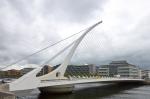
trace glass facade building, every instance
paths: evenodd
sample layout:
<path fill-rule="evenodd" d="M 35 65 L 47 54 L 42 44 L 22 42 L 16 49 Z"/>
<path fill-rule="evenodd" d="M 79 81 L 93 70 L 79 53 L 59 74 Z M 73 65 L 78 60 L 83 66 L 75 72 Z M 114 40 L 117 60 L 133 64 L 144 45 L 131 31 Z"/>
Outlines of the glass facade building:
<path fill-rule="evenodd" d="M 88 65 L 69 65 L 67 68 L 65 75 L 76 76 L 84 76 L 95 75 L 96 73 L 96 66 L 92 64 Z"/>

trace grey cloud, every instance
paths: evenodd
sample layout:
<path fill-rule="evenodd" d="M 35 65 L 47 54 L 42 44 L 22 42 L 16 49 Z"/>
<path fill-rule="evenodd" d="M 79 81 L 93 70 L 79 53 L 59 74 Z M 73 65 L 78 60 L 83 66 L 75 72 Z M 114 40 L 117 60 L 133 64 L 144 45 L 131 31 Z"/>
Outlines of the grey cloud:
<path fill-rule="evenodd" d="M 74 58 L 73 62 L 76 62 L 77 56 L 80 61 L 82 60 L 82 64 L 85 63 L 104 64 L 108 64 L 110 61 L 115 60 L 126 60 L 130 62 L 128 63 L 134 64 L 138 66 L 143 67 L 150 68 L 149 66 L 150 56 L 149 49 L 150 51 L 150 37 L 149 33 L 150 29 L 149 30 L 150 23 L 150 19 L 147 15 L 147 17 L 145 17 L 136 25 L 132 31 L 128 31 L 127 35 L 119 35 L 118 37 L 120 41 L 122 40 L 124 40 L 124 43 L 120 43 L 119 45 L 114 45 L 119 42 L 114 42 L 114 38 L 109 35 L 111 33 L 104 33 L 104 36 L 103 33 L 95 33 L 95 35 L 97 39 L 94 39 L 88 40 L 88 42 L 93 42 L 86 45 L 89 47 L 83 49 L 81 47 L 80 50 L 82 49 L 83 50 L 77 52 L 78 56 L 76 55 L 75 54 Z M 92 35 L 91 34 L 86 37 L 91 38 Z M 83 58 L 80 58 L 81 57 Z"/>
<path fill-rule="evenodd" d="M 37 11 L 43 17 L 48 17 L 53 16 L 59 18 L 63 20 L 65 19 L 66 21 L 83 22 L 93 17 L 94 11 L 99 10 L 99 15 L 100 15 L 102 10 L 102 5 L 107 1 L 105 0 L 71 0 L 44 0 L 40 1 L 22 0 L 7 0 L 7 6 L 9 6 L 17 12 L 18 12 L 18 15 L 22 17 L 21 18 L 25 19 L 27 22 L 31 21 L 36 17 L 32 15 Z M 96 16 L 99 18 L 101 16 Z"/>
<path fill-rule="evenodd" d="M 101 8 L 101 6 L 104 1 L 95 0 L 91 1 L 90 0 L 80 1 L 76 0 L 78 1 L 71 0 L 73 1 L 67 0 L 43 0 L 39 1 L 23 0 L 2 0 L 0 6 L 1 10 L 2 10 L 0 19 L 0 51 L 1 61 L 0 59 L 1 64 L 8 64 L 12 62 L 37 50 L 36 47 L 38 48 L 42 47 L 47 45 L 47 42 L 53 43 L 59 40 L 59 35 L 56 34 L 58 33 L 54 33 L 57 35 L 51 34 L 55 32 L 55 27 L 51 32 L 51 28 L 47 31 L 41 31 L 37 29 L 42 27 L 39 27 L 43 25 L 45 24 L 39 24 L 39 26 L 35 25 L 36 21 L 38 21 L 37 17 L 41 18 L 52 17 L 50 16 L 58 17 L 55 19 L 70 19 L 67 21 L 73 20 L 71 21 L 76 21 L 87 20 L 89 15 L 95 10 L 98 8 Z M 32 62 L 37 63 L 41 60 L 43 56 L 39 56 L 37 57 L 42 57 L 37 59 L 36 57 L 28 61 L 29 63 Z M 44 43 L 42 42 L 45 45 L 40 45 L 40 43 L 38 47 L 38 37 L 40 37 L 41 36 L 45 37 L 44 38 Z M 45 20 L 50 21 L 46 23 L 51 23 L 51 19 L 47 19 Z M 99 2 L 100 4 L 96 3 Z"/>
<path fill-rule="evenodd" d="M 106 0 L 32 0 L 34 1 L 28 0 L 3 0 L 0 4 L 0 8 L 1 12 L 0 13 L 0 64 L 8 64 L 23 57 L 28 55 L 37 50 L 55 42 L 62 38 L 58 32 L 61 32 L 61 26 L 64 24 L 69 24 L 71 25 L 64 28 L 68 29 L 72 27 L 72 23 L 76 23 L 79 26 L 89 22 L 90 24 L 95 17 L 99 18 L 101 16 L 94 16 L 97 15 L 101 15 L 105 10 L 103 6 L 109 2 L 109 0 L 105 1 Z M 138 21 L 137 25 L 133 29 L 128 31 L 120 30 L 118 35 L 113 31 L 109 31 L 109 33 L 104 29 L 101 30 L 101 26 L 93 30 L 91 34 L 87 35 L 77 50 L 72 60 L 72 63 L 86 63 L 103 64 L 108 63 L 113 60 L 125 59 L 132 63 L 137 64 L 144 65 L 148 67 L 149 63 L 149 57 L 150 59 L 149 51 L 150 47 L 148 46 L 150 43 L 149 29 L 150 21 L 149 16 L 141 18 L 144 20 Z M 25 63 L 34 63 L 38 64 L 42 63 L 42 61 L 47 59 L 54 54 L 58 50 L 54 50 L 45 54 L 35 56 L 24 62 Z M 124 27 L 130 23 L 130 17 L 126 11 L 125 16 L 123 13 L 119 16 L 123 18 L 123 23 L 119 25 L 118 29 L 128 29 Z M 109 24 L 106 23 L 109 28 Z M 117 19 L 120 21 L 122 19 Z M 111 18 L 111 16 L 107 18 Z"/>
<path fill-rule="evenodd" d="M 43 9 L 46 14 L 50 14 L 52 13 L 56 14 L 56 17 L 59 17 L 66 20 L 74 22 L 84 22 L 92 18 L 93 14 L 94 14 L 93 12 L 97 10 L 99 10 L 99 12 L 103 11 L 102 6 L 106 1 L 104 0 L 60 0 L 62 1 L 58 0 L 44 0 L 46 1 L 43 5 Z M 99 17 L 98 15 L 97 17 Z"/>
<path fill-rule="evenodd" d="M 7 1 L 6 4 L 6 5 L 12 9 L 12 11 L 13 11 L 18 14 L 16 16 L 17 18 L 21 18 L 23 21 L 24 22 L 29 24 L 33 22 L 35 17 L 33 13 L 35 12 L 34 6 L 34 2 L 30 0 L 12 0 L 14 1 L 10 0 L 5 0 Z"/>

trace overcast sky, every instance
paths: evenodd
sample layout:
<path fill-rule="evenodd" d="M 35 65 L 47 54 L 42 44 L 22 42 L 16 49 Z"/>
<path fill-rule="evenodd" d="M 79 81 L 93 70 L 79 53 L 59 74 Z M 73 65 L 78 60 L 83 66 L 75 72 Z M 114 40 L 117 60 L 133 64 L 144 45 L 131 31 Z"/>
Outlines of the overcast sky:
<path fill-rule="evenodd" d="M 149 6 L 150 2 L 149 0 L 1 0 L 0 3 L 0 65 L 3 66 L 7 65 L 42 48 L 46 46 L 62 39 L 91 25 L 99 21 L 99 20 L 103 20 L 103 23 L 94 29 L 84 40 L 82 46 L 87 40 L 86 47 L 79 47 L 75 54 L 73 58 L 72 63 L 83 63 L 104 64 L 108 64 L 112 60 L 128 60 L 131 64 L 136 64 L 142 67 L 150 67 L 150 27 L 150 10 Z M 50 56 L 52 54 L 56 51 L 51 49 L 48 54 L 39 55 L 35 57 L 30 60 L 26 60 L 25 64 L 29 63 L 37 64 Z"/>

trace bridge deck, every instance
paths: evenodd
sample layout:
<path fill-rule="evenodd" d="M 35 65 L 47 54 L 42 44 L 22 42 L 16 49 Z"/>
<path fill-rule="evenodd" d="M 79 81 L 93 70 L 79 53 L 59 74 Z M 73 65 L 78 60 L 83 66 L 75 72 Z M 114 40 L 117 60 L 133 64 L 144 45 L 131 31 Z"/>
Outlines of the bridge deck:
<path fill-rule="evenodd" d="M 38 86 L 40 87 L 53 86 L 60 85 L 75 84 L 90 83 L 98 83 L 96 82 L 105 83 L 103 82 L 107 83 L 111 83 L 124 82 L 144 82 L 144 80 L 142 79 L 136 79 L 122 78 L 90 78 L 86 79 L 67 79 L 57 80 L 53 80 L 41 81 L 40 85 Z"/>

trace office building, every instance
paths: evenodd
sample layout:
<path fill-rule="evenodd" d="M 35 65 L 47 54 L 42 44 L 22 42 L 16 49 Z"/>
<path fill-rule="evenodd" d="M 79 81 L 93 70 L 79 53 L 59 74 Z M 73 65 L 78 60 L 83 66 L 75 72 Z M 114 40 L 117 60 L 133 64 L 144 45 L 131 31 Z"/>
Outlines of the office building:
<path fill-rule="evenodd" d="M 23 75 L 29 72 L 35 68 L 24 68 L 19 71 L 21 71 L 21 75 Z"/>
<path fill-rule="evenodd" d="M 11 69 L 11 70 L 4 71 L 0 71 L 0 78 L 16 78 L 20 77 L 21 73 L 20 70 Z"/>
<path fill-rule="evenodd" d="M 150 79 L 150 70 L 142 70 L 142 78 L 145 79 Z"/>
<path fill-rule="evenodd" d="M 65 75 L 78 76 L 86 76 L 95 75 L 96 73 L 96 66 L 92 64 L 88 65 L 69 65 L 67 68 Z"/>
<path fill-rule="evenodd" d="M 47 74 L 53 70 L 53 67 L 49 65 L 45 65 L 37 75 L 37 76 L 41 76 Z"/>
<path fill-rule="evenodd" d="M 109 76 L 109 70 L 108 65 L 101 65 L 103 66 L 99 67 L 97 73 L 98 71 L 98 75 L 103 76 Z"/>
<path fill-rule="evenodd" d="M 127 63 L 127 61 L 113 61 L 108 65 L 101 65 L 98 70 L 99 75 L 104 76 L 108 76 L 113 77 L 117 76 L 124 77 L 139 77 L 139 68 L 137 66 Z"/>

